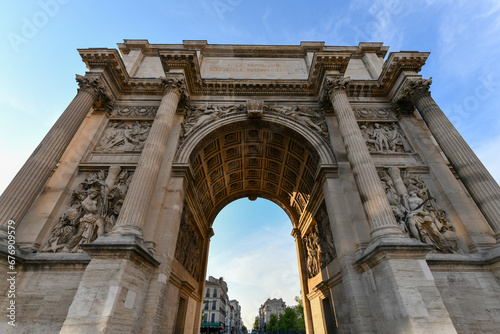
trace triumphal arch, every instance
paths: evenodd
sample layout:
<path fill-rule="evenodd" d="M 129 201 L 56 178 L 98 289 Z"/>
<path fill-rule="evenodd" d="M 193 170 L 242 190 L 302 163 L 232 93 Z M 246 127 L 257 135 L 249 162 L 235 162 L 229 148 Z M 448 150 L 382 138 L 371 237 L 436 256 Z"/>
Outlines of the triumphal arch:
<path fill-rule="evenodd" d="M 0 198 L 0 221 L 2 228 L 2 313 L 2 331 L 20 333 L 199 333 L 208 253 L 214 218 L 225 205 L 239 198 L 266 198 L 278 204 L 290 217 L 292 234 L 295 238 L 307 333 L 500 333 L 500 188 L 433 99 L 429 90 L 431 80 L 418 74 L 430 54 L 413 51 L 389 52 L 381 43 L 361 43 L 357 46 L 328 46 L 321 42 L 306 42 L 293 46 L 212 45 L 204 41 L 185 41 L 181 44 L 149 44 L 147 40 L 124 40 L 118 50 L 97 48 L 78 50 L 89 71 L 76 77 L 79 87 L 75 97 Z"/>

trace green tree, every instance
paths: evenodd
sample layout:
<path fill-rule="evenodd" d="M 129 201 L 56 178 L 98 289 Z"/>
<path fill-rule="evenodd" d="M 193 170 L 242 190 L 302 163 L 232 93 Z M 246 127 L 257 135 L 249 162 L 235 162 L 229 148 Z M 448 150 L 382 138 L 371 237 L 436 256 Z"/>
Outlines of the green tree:
<path fill-rule="evenodd" d="M 260 318 L 256 317 L 254 323 L 253 330 L 254 330 L 258 331 L 259 329 L 259 319 Z"/>
<path fill-rule="evenodd" d="M 300 330 L 305 331 L 305 326 L 304 309 L 301 297 L 297 296 L 295 298 L 296 303 L 297 301 L 297 305 L 295 308 L 297 316 L 297 330 Z"/>
<path fill-rule="evenodd" d="M 267 328 L 266 326 L 267 331 L 277 331 L 278 327 L 277 315 L 273 313 L 271 313 L 269 322 L 267 324 Z"/>
<path fill-rule="evenodd" d="M 246 327 L 246 326 L 243 325 L 242 327 L 242 331 L 243 333 L 247 333 L 248 331 Z"/>
<path fill-rule="evenodd" d="M 297 314 L 294 308 L 288 306 L 285 310 L 284 314 L 281 314 L 278 321 L 280 330 L 285 330 L 290 331 L 297 330 L 298 328 L 298 323 Z"/>

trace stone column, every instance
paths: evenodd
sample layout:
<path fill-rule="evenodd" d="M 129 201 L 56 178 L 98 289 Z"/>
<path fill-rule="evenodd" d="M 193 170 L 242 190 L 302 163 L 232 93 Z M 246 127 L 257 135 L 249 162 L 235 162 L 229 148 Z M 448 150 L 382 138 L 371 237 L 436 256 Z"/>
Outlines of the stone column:
<path fill-rule="evenodd" d="M 113 234 L 124 233 L 132 233 L 142 238 L 142 228 L 145 222 L 147 212 L 160 169 L 163 156 L 166 148 L 169 135 L 178 104 L 185 92 L 184 80 L 177 78 L 169 78 L 163 80 L 164 90 L 164 95 L 145 144 L 121 211 L 115 226 L 112 232 Z"/>
<path fill-rule="evenodd" d="M 349 80 L 345 78 L 337 76 L 326 77 L 324 89 L 333 106 L 338 121 L 341 134 L 346 148 L 348 159 L 351 165 L 367 216 L 370 226 L 370 236 L 372 241 L 381 237 L 403 238 L 404 236 L 397 224 L 391 208 L 381 184 L 380 180 L 362 134 L 347 96 L 346 89 Z"/>
<path fill-rule="evenodd" d="M 106 91 L 101 76 L 83 76 L 77 75 L 76 79 L 79 85 L 78 93 L 44 138 L 0 197 L 0 237 L 5 233 L 8 220 L 12 220 L 19 223 L 35 199 L 41 191 L 71 141 L 91 108 L 98 98 L 104 96 Z"/>
<path fill-rule="evenodd" d="M 310 334 L 314 333 L 313 326 L 311 308 L 309 300 L 306 298 L 309 293 L 308 284 L 308 276 L 306 268 L 305 259 L 305 252 L 303 246 L 301 234 L 299 228 L 294 228 L 291 234 L 295 239 L 297 252 L 298 262 L 300 277 L 301 288 L 304 311 L 304 318 L 305 322 L 306 332 Z"/>
<path fill-rule="evenodd" d="M 415 105 L 420 114 L 461 180 L 492 227 L 494 231 L 497 242 L 500 241 L 500 187 L 459 133 L 430 95 L 429 88 L 432 79 L 425 79 L 419 78 L 408 80 L 405 84 L 398 99 L 400 101 L 408 100 Z"/>

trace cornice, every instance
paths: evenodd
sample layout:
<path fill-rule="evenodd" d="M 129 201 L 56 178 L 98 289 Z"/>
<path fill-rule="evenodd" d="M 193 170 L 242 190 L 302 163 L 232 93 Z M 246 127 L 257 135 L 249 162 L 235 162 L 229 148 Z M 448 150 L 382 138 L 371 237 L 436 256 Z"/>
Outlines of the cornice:
<path fill-rule="evenodd" d="M 407 52 L 401 51 L 403 52 L 396 52 L 390 53 L 388 58 L 385 62 L 378 80 L 379 85 L 386 94 L 392 89 L 397 79 L 402 72 L 406 71 L 418 73 L 424 65 L 430 53 L 428 52 L 419 52 L 411 51 Z"/>
<path fill-rule="evenodd" d="M 165 73 L 183 71 L 190 96 L 221 96 L 225 95 L 238 96 L 319 96 L 323 80 L 326 74 L 344 75 L 350 59 L 362 50 L 384 54 L 387 49 L 376 43 L 365 43 L 355 51 L 334 50 L 326 51 L 323 42 L 304 42 L 298 46 L 288 46 L 208 45 L 203 41 L 184 41 L 183 45 L 149 45 L 146 40 L 126 42 L 120 45 L 120 51 L 125 52 L 134 48 L 141 48 L 159 56 Z M 259 57 L 304 57 L 309 51 L 314 51 L 308 79 L 304 80 L 216 79 L 202 79 L 200 67 L 200 50 L 202 57 L 218 55 L 218 56 Z M 108 72 L 120 94 L 127 95 L 162 95 L 161 78 L 130 78 L 118 51 L 111 49 L 91 49 L 78 49 L 89 70 L 104 69 Z M 378 97 L 387 96 L 404 70 L 418 73 L 424 64 L 430 53 L 410 52 L 392 52 L 383 67 L 379 80 L 351 80 L 346 93 L 351 97 Z"/>

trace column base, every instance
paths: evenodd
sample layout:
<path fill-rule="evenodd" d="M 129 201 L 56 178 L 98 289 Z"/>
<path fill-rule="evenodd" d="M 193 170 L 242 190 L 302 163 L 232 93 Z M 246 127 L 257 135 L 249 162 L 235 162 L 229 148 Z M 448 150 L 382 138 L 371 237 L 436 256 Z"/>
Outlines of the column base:
<path fill-rule="evenodd" d="M 106 256 L 106 257 L 113 256 L 126 256 L 133 254 L 150 263 L 152 266 L 157 267 L 160 262 L 154 258 L 154 255 L 149 250 L 141 237 L 134 233 L 112 233 L 100 235 L 93 243 L 85 244 L 81 245 L 81 248 L 88 253 L 91 258 Z"/>
<path fill-rule="evenodd" d="M 380 239 L 372 242 L 354 264 L 355 268 L 362 273 L 366 291 L 377 331 L 381 333 L 457 333 L 452 320 L 445 306 L 430 270 L 425 259 L 426 254 L 431 251 L 432 247 L 412 239 L 398 239 Z"/>
<path fill-rule="evenodd" d="M 145 295 L 155 268 L 160 264 L 147 249 L 141 238 L 134 234 L 106 234 L 100 236 L 91 244 L 82 245 L 82 249 L 86 251 L 91 259 L 86 268 L 70 307 L 60 333 L 138 333 L 144 305 Z"/>

